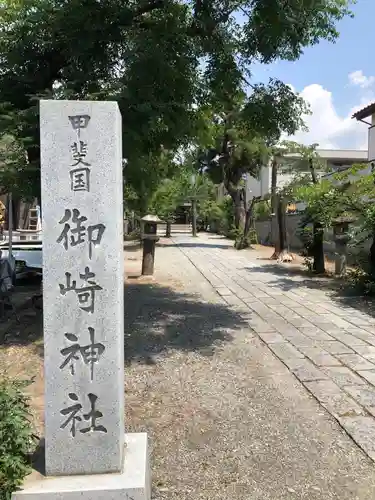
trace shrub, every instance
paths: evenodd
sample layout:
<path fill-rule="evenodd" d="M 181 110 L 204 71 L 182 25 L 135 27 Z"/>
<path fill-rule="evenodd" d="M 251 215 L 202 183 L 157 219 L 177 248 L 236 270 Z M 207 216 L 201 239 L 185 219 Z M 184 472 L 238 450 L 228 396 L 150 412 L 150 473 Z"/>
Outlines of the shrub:
<path fill-rule="evenodd" d="M 19 380 L 12 380 L 5 378 L 0 381 L 0 500 L 10 500 L 12 493 L 21 485 L 24 478 L 30 471 L 28 456 L 32 448 L 34 442 L 34 438 L 30 421 L 29 402 L 29 398 L 25 396 L 23 390 L 33 381 Z"/>

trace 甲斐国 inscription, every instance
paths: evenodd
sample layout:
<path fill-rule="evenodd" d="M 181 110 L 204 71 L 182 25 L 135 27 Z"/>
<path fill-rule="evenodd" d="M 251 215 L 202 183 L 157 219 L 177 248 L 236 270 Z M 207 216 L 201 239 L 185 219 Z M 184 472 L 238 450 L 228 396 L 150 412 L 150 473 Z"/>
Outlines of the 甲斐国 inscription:
<path fill-rule="evenodd" d="M 90 192 L 90 176 L 91 172 L 90 169 L 91 163 L 88 162 L 86 158 L 88 153 L 88 143 L 80 139 L 81 130 L 86 128 L 91 118 L 89 115 L 76 115 L 74 116 L 69 116 L 69 120 L 73 128 L 77 133 L 78 140 L 73 142 L 71 145 L 71 150 L 73 162 L 70 167 L 76 167 L 70 170 L 70 178 L 71 190 L 75 192 L 85 191 Z"/>
<path fill-rule="evenodd" d="M 79 138 L 81 130 L 87 128 L 89 122 L 91 118 L 90 116 L 86 114 L 81 114 L 83 115 L 76 115 L 70 116 L 68 117 L 73 129 L 77 131 L 77 134 Z"/>

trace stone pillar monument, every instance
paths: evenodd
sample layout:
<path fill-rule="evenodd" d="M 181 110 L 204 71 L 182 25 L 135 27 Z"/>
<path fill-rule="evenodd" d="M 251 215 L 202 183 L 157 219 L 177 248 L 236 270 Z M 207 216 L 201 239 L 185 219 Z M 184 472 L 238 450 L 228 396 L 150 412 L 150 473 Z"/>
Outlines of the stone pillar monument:
<path fill-rule="evenodd" d="M 57 100 L 40 102 L 41 160 L 43 234 L 43 287 L 45 366 L 45 476 L 32 475 L 26 480 L 23 491 L 14 493 L 13 500 L 20 500 L 25 497 L 35 500 L 74 500 L 78 498 L 90 500 L 150 500 L 150 482 L 146 434 L 124 434 L 124 318 L 123 295 L 124 266 L 123 245 L 123 214 L 121 116 L 116 102 L 66 101 Z"/>

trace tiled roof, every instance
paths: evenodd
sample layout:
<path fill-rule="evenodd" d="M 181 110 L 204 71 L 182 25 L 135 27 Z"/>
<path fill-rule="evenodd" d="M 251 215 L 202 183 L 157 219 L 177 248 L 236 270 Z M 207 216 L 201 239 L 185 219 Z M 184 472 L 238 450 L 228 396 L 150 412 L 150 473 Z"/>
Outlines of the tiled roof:
<path fill-rule="evenodd" d="M 353 114 L 352 118 L 354 118 L 358 120 L 361 120 L 370 116 L 374 113 L 375 113 L 375 102 L 371 103 L 365 107 Z"/>

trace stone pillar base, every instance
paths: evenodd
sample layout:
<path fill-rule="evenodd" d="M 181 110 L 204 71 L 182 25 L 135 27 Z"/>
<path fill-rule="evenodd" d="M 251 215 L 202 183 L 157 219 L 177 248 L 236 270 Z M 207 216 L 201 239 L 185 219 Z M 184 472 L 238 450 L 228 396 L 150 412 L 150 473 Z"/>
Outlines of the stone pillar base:
<path fill-rule="evenodd" d="M 151 500 L 151 484 L 147 438 L 147 433 L 125 434 L 126 446 L 124 456 L 124 468 L 122 473 L 72 476 L 45 477 L 35 471 L 26 478 L 22 490 L 13 493 L 12 500 Z"/>

